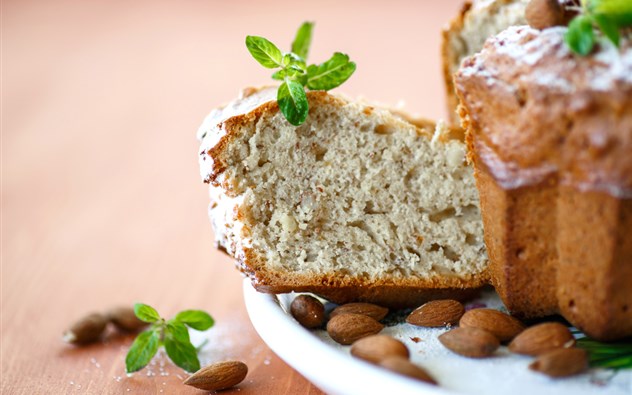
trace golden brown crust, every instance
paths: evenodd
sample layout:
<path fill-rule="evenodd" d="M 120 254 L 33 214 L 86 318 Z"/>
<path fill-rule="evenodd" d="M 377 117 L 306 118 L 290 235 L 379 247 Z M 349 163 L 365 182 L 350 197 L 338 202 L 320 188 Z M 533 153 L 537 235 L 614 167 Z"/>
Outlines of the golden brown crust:
<path fill-rule="evenodd" d="M 612 340 L 632 335 L 632 231 L 632 121 L 632 82 L 625 77 L 632 68 L 632 62 L 610 69 L 603 53 L 597 62 L 596 57 L 577 58 L 569 53 L 562 40 L 563 30 L 550 29 L 541 32 L 525 27 L 510 29 L 487 43 L 484 51 L 465 62 L 455 79 L 461 105 L 460 109 L 480 196 L 492 282 L 509 310 L 522 317 L 534 317 L 559 313 L 590 336 L 602 340 Z M 629 42 L 622 44 L 622 51 L 632 52 Z"/>
<path fill-rule="evenodd" d="M 469 279 L 462 279 L 454 277 L 437 277 L 433 279 L 409 278 L 393 278 L 383 277 L 378 279 L 360 278 L 341 274 L 325 275 L 305 275 L 283 271 L 270 271 L 253 250 L 246 249 L 243 259 L 239 260 L 239 269 L 251 278 L 253 287 L 260 292 L 269 293 L 308 292 L 316 294 L 338 304 L 353 302 L 368 302 L 391 308 L 415 307 L 429 300 L 450 297 L 462 300 L 475 296 L 480 288 L 487 284 L 488 279 L 484 273 Z"/>

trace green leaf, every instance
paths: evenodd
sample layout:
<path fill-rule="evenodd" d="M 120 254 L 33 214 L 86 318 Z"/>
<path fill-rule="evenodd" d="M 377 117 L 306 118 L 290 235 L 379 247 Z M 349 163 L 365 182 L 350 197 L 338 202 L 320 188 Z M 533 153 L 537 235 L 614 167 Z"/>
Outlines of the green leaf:
<path fill-rule="evenodd" d="M 605 15 L 600 14 L 594 15 L 594 19 L 597 24 L 599 28 L 617 47 L 619 46 L 620 36 L 619 29 L 615 22 L 609 17 Z"/>
<path fill-rule="evenodd" d="M 591 0 L 588 4 L 589 13 L 597 15 L 606 15 L 618 28 L 632 25 L 632 1 L 628 0 Z"/>
<path fill-rule="evenodd" d="M 190 373 L 193 373 L 200 369 L 200 364 L 195 347 L 189 342 L 182 341 L 172 336 L 168 335 L 165 338 L 165 349 L 170 359 L 178 366 Z"/>
<path fill-rule="evenodd" d="M 304 60 L 300 57 L 295 54 L 290 52 L 283 55 L 282 61 L 282 65 L 285 69 L 289 67 L 299 71 L 306 72 L 306 64 Z"/>
<path fill-rule="evenodd" d="M 185 342 L 190 342 L 190 338 L 188 330 L 184 324 L 184 323 L 174 320 L 167 321 L 166 334 L 168 336 L 170 336 L 180 341 Z"/>
<path fill-rule="evenodd" d="M 158 330 L 151 330 L 140 333 L 134 341 L 127 354 L 125 362 L 126 362 L 126 369 L 127 373 L 133 373 L 145 367 L 151 360 L 156 353 L 158 349 L 160 338 Z"/>
<path fill-rule="evenodd" d="M 282 113 L 291 124 L 297 126 L 302 124 L 305 120 L 308 114 L 309 106 L 303 85 L 286 77 L 286 79 L 280 86 L 277 93 L 277 102 Z"/>
<path fill-rule="evenodd" d="M 272 74 L 272 77 L 273 79 L 282 81 L 287 77 L 291 76 L 291 73 L 286 69 L 281 69 Z"/>
<path fill-rule="evenodd" d="M 269 68 L 281 67 L 282 59 L 282 53 L 275 45 L 265 38 L 256 36 L 246 36 L 246 46 L 252 56 L 264 67 Z"/>
<path fill-rule="evenodd" d="M 592 51 L 595 41 L 591 17 L 585 15 L 581 15 L 574 18 L 570 23 L 564 38 L 569 47 L 576 53 L 584 56 L 588 54 Z"/>
<path fill-rule="evenodd" d="M 204 331 L 208 329 L 213 326 L 214 322 L 213 318 L 206 312 L 201 310 L 186 310 L 181 312 L 176 315 L 175 320 L 187 325 L 192 328 L 197 330 Z"/>
<path fill-rule="evenodd" d="M 314 24 L 310 22 L 304 22 L 300 27 L 297 32 L 296 36 L 292 44 L 292 52 L 306 60 L 308 56 L 309 49 L 311 42 L 313 26 Z"/>
<path fill-rule="evenodd" d="M 142 321 L 149 323 L 153 323 L 161 319 L 157 311 L 152 307 L 148 305 L 140 303 L 136 303 L 134 306 L 134 312 L 137 317 Z"/>
<path fill-rule="evenodd" d="M 290 65 L 287 69 L 283 69 L 279 70 L 272 75 L 272 79 L 284 81 L 287 78 L 299 82 L 302 86 L 306 85 L 307 79 L 307 74 L 301 70 L 292 65 Z"/>
<path fill-rule="evenodd" d="M 308 67 L 307 72 L 308 76 L 307 83 L 308 88 L 312 90 L 330 90 L 342 84 L 352 75 L 356 68 L 356 64 L 350 61 L 348 55 L 336 52 L 329 60 L 317 66 L 315 64 Z"/>

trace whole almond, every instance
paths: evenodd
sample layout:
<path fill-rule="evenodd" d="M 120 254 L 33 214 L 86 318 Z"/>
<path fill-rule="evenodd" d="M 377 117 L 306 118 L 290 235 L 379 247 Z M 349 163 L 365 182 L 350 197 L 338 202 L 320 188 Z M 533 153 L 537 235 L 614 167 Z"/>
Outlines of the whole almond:
<path fill-rule="evenodd" d="M 564 23 L 564 12 L 558 0 L 531 0 L 527 5 L 525 11 L 525 17 L 529 25 L 534 28 L 540 30 L 551 27 L 561 25 Z"/>
<path fill-rule="evenodd" d="M 381 361 L 378 365 L 382 367 L 399 374 L 435 385 L 437 384 L 436 380 L 422 368 L 414 364 L 407 359 L 400 357 L 390 357 Z"/>
<path fill-rule="evenodd" d="M 74 323 L 63 335 L 63 340 L 69 343 L 78 345 L 91 343 L 97 341 L 101 336 L 104 331 L 107 324 L 107 320 L 105 316 L 99 313 L 91 313 Z"/>
<path fill-rule="evenodd" d="M 559 323 L 553 322 L 548 323 L 544 323 L 533 326 L 526 329 L 513 339 L 509 346 L 509 350 L 515 353 L 536 356 L 555 349 L 572 347 L 575 343 L 575 339 L 569 329 L 565 326 Z"/>
<path fill-rule="evenodd" d="M 588 358 L 586 350 L 575 348 L 561 348 L 540 355 L 533 363 L 529 365 L 530 369 L 547 375 L 553 377 L 565 377 L 580 373 L 588 367 Z"/>
<path fill-rule="evenodd" d="M 491 356 L 498 348 L 500 344 L 499 340 L 491 333 L 483 329 L 475 328 L 461 327 L 449 331 L 443 334 L 438 337 L 439 341 L 448 349 L 460 355 L 473 358 L 482 358 Z"/>
<path fill-rule="evenodd" d="M 443 300 L 438 300 L 427 302 L 413 311 L 406 319 L 407 322 L 413 325 L 424 327 L 439 327 L 447 325 L 452 325 L 457 323 L 465 311 L 463 306 L 459 301 L 448 299 Z"/>
<path fill-rule="evenodd" d="M 137 331 L 147 326 L 149 323 L 144 322 L 137 318 L 132 307 L 122 306 L 111 309 L 106 315 L 106 316 L 111 323 L 118 329 L 122 331 L 132 332 Z"/>
<path fill-rule="evenodd" d="M 347 313 L 345 314 L 340 314 L 330 319 L 327 325 L 327 332 L 334 341 L 344 345 L 348 345 L 362 338 L 379 333 L 385 326 L 374 319 L 365 315 L 352 313 Z"/>
<path fill-rule="evenodd" d="M 352 355 L 372 363 L 378 363 L 386 358 L 395 356 L 407 359 L 409 356 L 409 350 L 402 342 L 390 336 L 377 334 L 377 335 L 367 336 L 353 343 L 350 351 Z"/>
<path fill-rule="evenodd" d="M 360 314 L 368 316 L 378 321 L 382 320 L 388 313 L 389 309 L 374 304 L 368 303 L 349 303 L 336 307 L 330 314 L 330 318 L 336 317 L 336 315 L 348 313 Z"/>
<path fill-rule="evenodd" d="M 459 326 L 464 327 L 471 327 L 483 329 L 491 333 L 495 336 L 502 342 L 507 342 L 511 340 L 526 328 L 518 319 L 494 309 L 480 308 L 467 311 L 461 318 L 459 322 Z"/>
<path fill-rule="evenodd" d="M 304 327 L 311 329 L 321 327 L 325 321 L 325 310 L 323 304 L 317 299 L 309 295 L 298 295 L 292 302 L 290 308 L 292 316 Z"/>
<path fill-rule="evenodd" d="M 243 362 L 237 361 L 226 361 L 212 364 L 202 368 L 186 379 L 183 383 L 190 386 L 203 390 L 210 391 L 223 390 L 234 386 L 242 382 L 245 378 L 248 372 L 248 367 Z"/>

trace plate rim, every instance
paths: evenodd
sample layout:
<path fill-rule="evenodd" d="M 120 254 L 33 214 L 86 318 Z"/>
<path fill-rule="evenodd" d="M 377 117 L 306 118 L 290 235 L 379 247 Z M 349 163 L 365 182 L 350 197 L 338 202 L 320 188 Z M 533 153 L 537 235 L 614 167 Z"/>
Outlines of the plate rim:
<path fill-rule="evenodd" d="M 318 337 L 302 326 L 283 310 L 276 295 L 261 293 L 255 290 L 248 278 L 243 281 L 244 300 L 249 317 L 258 334 L 273 352 L 317 387 L 329 394 L 356 394 L 360 391 L 364 393 L 387 393 L 427 395 L 453 395 L 458 394 L 452 391 L 393 373 L 356 358 L 346 355 L 322 342 Z M 296 344 L 302 344 L 299 353 Z M 293 342 L 287 342 L 287 338 L 294 338 Z M 339 373 L 346 372 L 346 378 Z M 309 354 L 309 358 L 304 357 Z"/>

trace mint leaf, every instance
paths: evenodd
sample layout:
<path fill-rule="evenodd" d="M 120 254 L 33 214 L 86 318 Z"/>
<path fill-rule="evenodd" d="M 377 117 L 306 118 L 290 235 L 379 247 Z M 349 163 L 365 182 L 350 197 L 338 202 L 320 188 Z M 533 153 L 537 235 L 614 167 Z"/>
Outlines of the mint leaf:
<path fill-rule="evenodd" d="M 290 52 L 283 55 L 282 62 L 282 66 L 285 68 L 292 68 L 298 71 L 305 72 L 306 70 L 306 64 L 304 60 L 300 57 L 295 54 Z"/>
<path fill-rule="evenodd" d="M 280 68 L 271 75 L 274 80 L 283 81 L 277 91 L 277 100 L 281 112 L 292 125 L 298 126 L 304 122 L 309 112 L 309 106 L 304 87 L 314 90 L 330 90 L 344 83 L 354 72 L 356 68 L 356 63 L 350 61 L 347 55 L 337 52 L 327 61 L 319 65 L 311 65 L 307 67 L 305 60 L 307 58 L 312 37 L 313 22 L 304 22 L 298 30 L 292 45 L 292 51 L 284 54 L 272 43 L 263 37 L 253 36 L 246 36 L 246 46 L 253 57 L 266 68 Z"/>
<path fill-rule="evenodd" d="M 315 65 L 310 65 L 307 70 L 308 77 L 307 82 L 308 88 L 314 90 L 330 90 L 344 83 L 354 72 L 356 68 L 356 64 L 350 61 L 348 55 L 336 52 L 329 60 L 317 66 Z"/>
<path fill-rule="evenodd" d="M 597 15 L 594 15 L 594 19 L 599 28 L 604 34 L 611 41 L 618 47 L 619 46 L 620 36 L 619 29 L 615 22 L 609 17 L 601 14 Z"/>
<path fill-rule="evenodd" d="M 564 37 L 566 42 L 573 51 L 581 55 L 587 55 L 592 51 L 595 41 L 591 17 L 586 15 L 579 15 L 572 20 Z"/>
<path fill-rule="evenodd" d="M 296 36 L 292 44 L 292 52 L 299 56 L 305 60 L 307 59 L 312 36 L 313 23 L 309 22 L 304 22 L 300 27 L 297 32 Z"/>
<path fill-rule="evenodd" d="M 168 336 L 171 336 L 176 339 L 183 342 L 190 342 L 190 338 L 188 330 L 184 324 L 184 323 L 171 319 L 173 320 L 168 321 L 167 324 L 166 332 Z"/>
<path fill-rule="evenodd" d="M 153 323 L 161 319 L 157 311 L 152 307 L 148 305 L 140 303 L 136 303 L 134 306 L 134 312 L 136 316 L 142 321 L 149 323 Z"/>
<path fill-rule="evenodd" d="M 282 57 L 282 53 L 275 45 L 265 38 L 256 36 L 246 36 L 246 46 L 252 56 L 264 67 L 269 68 L 281 67 Z"/>
<path fill-rule="evenodd" d="M 192 328 L 197 330 L 204 331 L 208 329 L 213 326 L 214 322 L 213 318 L 209 314 L 204 311 L 200 310 L 186 310 L 181 312 L 176 315 L 175 320 L 187 325 Z"/>
<path fill-rule="evenodd" d="M 182 341 L 169 334 L 166 335 L 164 342 L 166 352 L 170 359 L 178 366 L 190 373 L 193 373 L 200 369 L 200 364 L 195 347 L 189 342 Z"/>
<path fill-rule="evenodd" d="M 281 69 L 272 74 L 272 77 L 273 79 L 283 81 L 286 77 L 290 77 L 293 76 L 292 72 L 289 70 L 285 69 Z"/>
<path fill-rule="evenodd" d="M 307 74 L 291 65 L 286 69 L 282 69 L 274 73 L 272 76 L 273 79 L 282 81 L 286 78 L 299 82 L 302 86 L 306 85 L 307 81 Z"/>
<path fill-rule="evenodd" d="M 591 0 L 588 4 L 588 8 L 591 13 L 597 15 L 604 15 L 606 16 L 619 27 L 623 27 L 632 25 L 632 1 L 628 0 Z"/>
<path fill-rule="evenodd" d="M 303 86 L 299 83 L 288 78 L 280 85 L 277 94 L 277 102 L 282 113 L 285 117 L 292 125 L 297 126 L 304 122 L 308 114 L 309 107 L 306 95 Z"/>
<path fill-rule="evenodd" d="M 160 338 L 158 331 L 156 329 L 143 332 L 136 338 L 129 350 L 126 357 L 126 369 L 127 373 L 133 373 L 145 367 L 151 360 L 156 353 L 158 349 Z"/>

